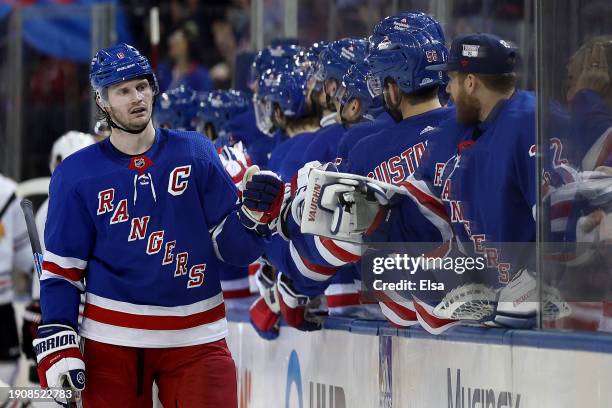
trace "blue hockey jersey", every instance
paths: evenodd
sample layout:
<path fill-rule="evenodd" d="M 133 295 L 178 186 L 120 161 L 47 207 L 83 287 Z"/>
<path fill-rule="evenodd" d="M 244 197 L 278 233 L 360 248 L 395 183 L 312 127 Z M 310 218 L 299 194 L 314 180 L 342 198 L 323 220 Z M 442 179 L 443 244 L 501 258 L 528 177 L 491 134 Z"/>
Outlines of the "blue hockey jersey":
<path fill-rule="evenodd" d="M 453 109 L 441 108 L 424 114 L 408 118 L 362 139 L 350 150 L 348 162 L 344 167 L 344 171 L 377 179 L 398 185 L 412 174 L 421 162 L 421 158 L 426 146 L 429 132 L 441 122 L 454 114 Z M 317 286 L 324 286 L 331 277 L 342 267 L 348 263 L 359 262 L 362 249 L 357 245 L 316 236 L 301 234 L 296 223 L 291 219 L 289 223 L 291 239 L 291 255 L 301 275 L 294 278 L 297 288 L 306 292 L 314 292 Z M 405 216 L 410 222 L 402 222 L 398 219 L 394 219 L 394 224 L 406 226 L 402 229 L 394 229 L 393 236 L 386 239 L 393 241 L 415 241 L 436 242 L 442 240 L 438 227 L 422 216 L 417 204 L 407 200 L 400 204 L 406 208 L 402 211 L 393 211 L 401 217 Z"/>
<path fill-rule="evenodd" d="M 526 254 L 512 253 L 511 247 L 500 248 L 500 243 L 516 243 L 535 242 L 536 234 L 535 209 L 536 199 L 536 152 L 535 99 L 533 93 L 518 90 L 511 98 L 498 104 L 484 122 L 471 129 L 472 134 L 458 145 L 456 153 L 445 165 L 440 178 L 440 196 L 449 216 L 456 239 L 467 244 L 477 254 L 486 254 L 489 268 L 496 270 L 498 274 L 487 274 L 486 283 L 495 287 L 506 284 L 511 280 L 511 269 L 525 266 L 523 258 Z"/>
<path fill-rule="evenodd" d="M 257 259 L 263 251 L 263 239 L 243 227 L 237 216 L 237 196 L 235 186 L 225 171 L 211 142 L 199 133 L 157 129 L 153 146 L 143 155 L 129 156 L 115 149 L 109 138 L 69 156 L 55 171 L 51 180 L 49 208 L 45 232 L 46 247 L 41 280 L 41 300 L 44 323 L 62 323 L 77 327 L 79 291 L 86 291 L 86 303 L 80 333 L 83 337 L 110 344 L 140 347 L 173 347 L 200 344 L 218 340 L 226 336 L 227 327 L 219 277 L 224 262 L 245 266 Z"/>
<path fill-rule="evenodd" d="M 278 129 L 272 136 L 260 138 L 246 147 L 247 152 L 253 164 L 257 165 L 261 168 L 268 168 L 268 163 L 275 148 L 288 139 L 287 135 Z"/>
<path fill-rule="evenodd" d="M 245 146 L 249 147 L 262 138 L 266 138 L 267 136 L 257 128 L 255 115 L 253 107 L 248 110 L 231 118 L 227 125 L 227 129 L 226 130 L 233 143 L 242 141 Z"/>
<path fill-rule="evenodd" d="M 337 154 L 338 144 L 346 129 L 340 124 L 334 123 L 330 125 L 322 128 L 317 132 L 315 137 L 304 152 L 302 158 L 302 165 L 312 161 L 319 160 L 321 163 L 334 162 Z"/>
<path fill-rule="evenodd" d="M 336 156 L 336 163 L 339 167 L 339 171 L 344 171 L 344 166 L 348 158 L 350 150 L 362 139 L 381 130 L 386 127 L 394 125 L 394 121 L 388 113 L 384 112 L 371 121 L 363 121 L 352 126 L 344 133 L 339 142 Z"/>

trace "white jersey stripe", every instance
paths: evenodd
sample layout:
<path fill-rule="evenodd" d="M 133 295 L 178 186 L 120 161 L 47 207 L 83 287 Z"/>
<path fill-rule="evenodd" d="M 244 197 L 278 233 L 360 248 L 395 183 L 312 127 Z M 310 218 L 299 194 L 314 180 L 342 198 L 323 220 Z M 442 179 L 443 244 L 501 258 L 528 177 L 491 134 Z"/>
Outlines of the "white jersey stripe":
<path fill-rule="evenodd" d="M 43 269 L 40 279 L 41 282 L 47 279 L 62 279 L 71 284 L 81 291 L 84 291 L 85 289 L 83 282 L 79 281 L 75 281 L 61 275 L 58 275 Z"/>
<path fill-rule="evenodd" d="M 192 304 L 172 307 L 135 304 L 110 299 L 90 293 L 86 293 L 86 303 L 92 304 L 107 309 L 136 315 L 155 316 L 187 316 L 206 311 L 211 309 L 223 303 L 223 297 L 221 293 L 209 298 Z"/>
<path fill-rule="evenodd" d="M 70 257 L 63 257 L 55 254 L 48 250 L 45 250 L 43 258 L 46 261 L 51 262 L 57 265 L 62 268 L 67 269 L 74 268 L 84 270 L 87 266 L 87 261 L 76 258 Z"/>
<path fill-rule="evenodd" d="M 227 320 L 224 318 L 211 323 L 191 328 L 179 330 L 150 330 L 130 328 L 115 326 L 102 323 L 84 317 L 80 330 L 80 335 L 85 338 L 109 344 L 133 347 L 164 348 L 171 347 L 181 347 L 209 343 L 225 338 L 227 335 Z"/>

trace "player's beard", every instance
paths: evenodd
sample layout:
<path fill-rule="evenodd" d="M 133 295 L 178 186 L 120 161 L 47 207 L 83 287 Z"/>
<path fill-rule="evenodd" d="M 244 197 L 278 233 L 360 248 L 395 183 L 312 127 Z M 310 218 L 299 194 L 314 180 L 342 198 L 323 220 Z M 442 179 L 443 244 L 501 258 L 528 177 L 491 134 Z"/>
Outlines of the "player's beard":
<path fill-rule="evenodd" d="M 400 95 L 400 99 L 396 104 L 392 105 L 391 106 L 388 96 L 384 96 L 384 107 L 386 111 L 392 118 L 395 122 L 401 122 L 404 118 L 403 119 L 403 114 L 401 110 L 401 97 Z"/>
<path fill-rule="evenodd" d="M 143 131 L 151 120 L 152 114 L 152 107 L 150 104 L 147 108 L 148 110 L 148 114 L 146 117 L 138 118 L 134 120 L 129 120 L 130 113 L 126 113 L 125 115 L 117 115 L 117 111 L 111 107 L 109 114 L 113 122 L 122 128 L 131 131 Z"/>
<path fill-rule="evenodd" d="M 480 117 L 481 105 L 480 101 L 476 98 L 467 94 L 464 89 L 461 89 L 458 94 L 456 99 L 454 100 L 456 108 L 457 121 L 463 124 L 468 125 L 472 125 L 476 124 L 480 121 Z"/>

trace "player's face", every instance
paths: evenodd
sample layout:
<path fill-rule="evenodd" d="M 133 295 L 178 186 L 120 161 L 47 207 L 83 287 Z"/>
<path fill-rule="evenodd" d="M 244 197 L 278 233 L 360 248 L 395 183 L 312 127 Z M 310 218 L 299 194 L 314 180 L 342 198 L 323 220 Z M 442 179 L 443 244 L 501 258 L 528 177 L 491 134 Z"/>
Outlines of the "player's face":
<path fill-rule="evenodd" d="M 480 114 L 481 106 L 480 101 L 475 97 L 469 94 L 466 84 L 467 77 L 459 75 L 455 72 L 449 72 L 449 82 L 447 86 L 447 90 L 455 104 L 456 110 L 457 120 L 461 123 L 469 125 L 478 123 Z"/>
<path fill-rule="evenodd" d="M 151 118 L 153 101 L 153 92 L 148 79 L 141 78 L 120 83 L 109 87 L 108 90 L 108 101 L 110 106 L 107 110 L 113 120 L 120 126 L 130 130 L 135 130 L 140 129 L 146 126 Z"/>
<path fill-rule="evenodd" d="M 356 123 L 360 121 L 362 117 L 361 112 L 361 101 L 357 98 L 352 98 L 342 107 L 340 115 L 342 123 L 347 124 L 352 124 Z"/>

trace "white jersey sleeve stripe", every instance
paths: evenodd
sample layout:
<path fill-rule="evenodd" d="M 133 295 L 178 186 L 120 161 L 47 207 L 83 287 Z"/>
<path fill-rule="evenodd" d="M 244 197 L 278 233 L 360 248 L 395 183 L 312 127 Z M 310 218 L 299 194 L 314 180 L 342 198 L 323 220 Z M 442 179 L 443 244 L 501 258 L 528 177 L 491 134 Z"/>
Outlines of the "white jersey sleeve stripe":
<path fill-rule="evenodd" d="M 65 257 L 55 254 L 48 250 L 45 250 L 43 258 L 44 260 L 55 264 L 62 268 L 68 269 L 72 269 L 72 268 L 84 270 L 87 266 L 87 261 L 72 257 Z"/>

